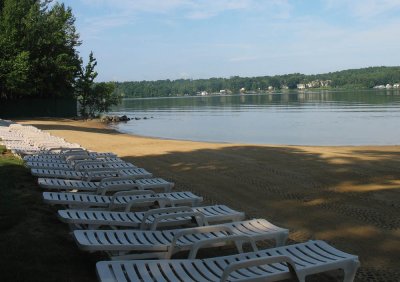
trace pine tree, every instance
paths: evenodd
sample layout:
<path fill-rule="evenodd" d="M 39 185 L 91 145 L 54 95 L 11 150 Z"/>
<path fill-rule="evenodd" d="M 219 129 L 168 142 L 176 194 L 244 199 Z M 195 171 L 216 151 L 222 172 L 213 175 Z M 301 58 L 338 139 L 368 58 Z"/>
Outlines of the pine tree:
<path fill-rule="evenodd" d="M 15 99 L 23 97 L 64 97 L 73 95 L 75 79 L 80 66 L 80 62 L 76 47 L 81 44 L 74 25 L 75 19 L 70 8 L 66 8 L 63 4 L 56 3 L 50 6 L 52 1 L 26 0 L 1 0 L 0 5 L 0 99 Z"/>
<path fill-rule="evenodd" d="M 95 117 L 99 113 L 108 111 L 112 105 L 118 104 L 120 100 L 120 96 L 114 94 L 114 83 L 95 83 L 94 81 L 98 74 L 95 70 L 97 63 L 96 59 L 94 57 L 93 52 L 90 52 L 89 59 L 87 64 L 85 67 L 81 67 L 79 73 L 78 78 L 76 84 L 76 93 L 80 108 L 79 110 L 82 117 Z M 80 63 L 83 65 L 83 62 Z"/>

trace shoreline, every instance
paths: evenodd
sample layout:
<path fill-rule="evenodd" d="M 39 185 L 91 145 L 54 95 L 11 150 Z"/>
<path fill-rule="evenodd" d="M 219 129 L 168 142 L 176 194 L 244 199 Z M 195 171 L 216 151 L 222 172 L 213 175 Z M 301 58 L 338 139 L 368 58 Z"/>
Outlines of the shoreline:
<path fill-rule="evenodd" d="M 89 149 L 99 151 L 112 151 L 125 160 L 145 168 L 156 176 L 176 183 L 176 190 L 189 190 L 204 197 L 206 204 L 225 204 L 237 210 L 244 211 L 248 218 L 264 218 L 275 224 L 290 229 L 290 243 L 317 239 L 326 240 L 341 250 L 360 256 L 361 268 L 357 276 L 359 282 L 371 279 L 375 281 L 400 279 L 400 213 L 400 145 L 382 146 L 303 146 L 212 143 L 152 138 L 138 136 L 122 133 L 96 121 L 80 121 L 61 119 L 18 120 L 18 123 L 30 124 L 64 138 L 70 142 L 76 142 Z"/>
<path fill-rule="evenodd" d="M 249 143 L 231 142 L 227 141 L 223 142 L 215 141 L 193 140 L 187 139 L 178 139 L 163 137 L 141 135 L 120 131 L 107 123 L 103 123 L 96 119 L 92 119 L 91 122 L 102 124 L 106 128 L 114 131 L 117 133 L 135 137 L 140 138 L 154 139 L 158 140 L 173 141 L 187 142 L 202 143 L 211 144 L 230 145 L 253 146 L 260 146 L 283 147 L 331 147 L 329 148 L 337 147 L 341 148 L 342 147 L 356 147 L 354 148 L 363 147 L 400 147 L 400 144 L 369 144 L 353 145 L 349 144 L 329 145 L 325 145 L 291 144 L 285 144 L 263 143 Z"/>

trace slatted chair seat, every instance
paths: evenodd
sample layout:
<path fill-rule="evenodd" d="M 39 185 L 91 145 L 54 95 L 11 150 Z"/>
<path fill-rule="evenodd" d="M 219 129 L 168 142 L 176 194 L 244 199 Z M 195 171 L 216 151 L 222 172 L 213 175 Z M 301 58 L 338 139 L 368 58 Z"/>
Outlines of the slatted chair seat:
<path fill-rule="evenodd" d="M 52 162 L 40 161 L 42 162 L 36 161 L 29 161 L 24 164 L 29 168 L 53 169 L 64 170 L 74 170 L 75 165 L 86 162 L 97 162 L 106 164 L 125 163 L 127 163 L 126 162 L 119 158 L 107 157 L 103 158 L 95 158 L 83 159 L 73 160 L 69 162 L 66 160 L 57 160 Z M 129 167 L 133 167 L 130 164 Z"/>
<path fill-rule="evenodd" d="M 127 190 L 131 189 L 148 190 L 156 190 L 160 189 L 166 192 L 170 192 L 173 187 L 174 187 L 174 183 L 165 180 L 161 178 L 155 178 L 135 179 L 119 177 L 114 177 L 112 178 L 105 178 L 100 181 L 96 182 L 79 180 L 73 180 L 53 178 L 38 178 L 38 183 L 43 189 L 64 191 L 77 190 L 80 192 L 105 193 L 109 191 L 110 189 L 114 190 L 123 189 Z"/>
<path fill-rule="evenodd" d="M 59 210 L 58 215 L 59 219 L 64 222 L 69 224 L 73 229 L 97 229 L 101 227 L 106 226 L 114 228 L 125 228 L 147 230 L 147 229 L 154 230 L 158 228 L 169 228 L 179 226 L 185 226 L 192 223 L 195 220 L 201 220 L 207 223 L 214 223 L 244 220 L 245 216 L 243 212 L 239 212 L 224 205 L 211 205 L 213 206 L 191 207 L 177 207 L 153 209 L 145 212 L 119 212 L 102 210 Z"/>
<path fill-rule="evenodd" d="M 82 171 L 89 171 L 101 169 L 117 169 L 136 168 L 136 166 L 130 163 L 125 162 L 121 160 L 120 162 L 113 162 L 93 161 L 89 161 L 78 163 L 77 164 L 73 166 L 65 164 L 52 164 L 50 163 L 46 165 L 43 165 L 43 167 L 35 167 L 31 169 L 31 171 L 35 171 L 35 169 L 40 169 L 52 171 L 51 170 Z M 40 163 L 35 163 L 38 164 Z"/>
<path fill-rule="evenodd" d="M 98 262 L 96 266 L 99 280 L 104 282 L 151 281 L 255 281 L 276 281 L 295 278 L 299 281 L 304 282 L 306 277 L 313 274 L 339 269 L 344 270 L 344 281 L 348 282 L 353 281 L 357 270 L 360 264 L 357 256 L 345 253 L 329 245 L 323 241 L 309 241 L 309 242 L 285 246 L 259 251 L 226 256 L 202 259 L 170 260 L 136 260 L 108 261 Z"/>
<path fill-rule="evenodd" d="M 24 161 L 29 162 L 50 162 L 65 161 L 66 157 L 71 156 L 86 156 L 90 158 L 98 158 L 111 157 L 115 157 L 117 156 L 113 153 L 109 152 L 104 153 L 94 152 L 88 152 L 84 150 L 79 150 L 81 151 L 75 151 L 68 153 L 63 153 L 59 154 L 53 153 L 44 153 L 33 155 L 26 156 L 24 157 Z"/>
<path fill-rule="evenodd" d="M 151 178 L 152 174 L 143 168 L 130 168 L 114 169 L 107 167 L 105 168 L 93 168 L 92 170 L 82 171 L 57 170 L 43 169 L 31 169 L 31 173 L 35 176 L 40 177 L 47 177 L 69 179 L 74 179 L 78 180 L 87 179 L 90 181 L 95 180 L 100 180 L 104 178 L 110 177 L 114 177 L 123 176 L 137 179 L 144 178 Z"/>
<path fill-rule="evenodd" d="M 232 237 L 239 238 L 239 236 L 244 236 L 249 237 L 254 241 L 274 240 L 277 246 L 281 246 L 286 242 L 288 235 L 288 230 L 274 225 L 264 219 L 254 219 L 250 220 L 216 225 L 182 229 L 148 231 L 136 230 L 76 230 L 73 234 L 76 242 L 81 249 L 89 251 L 105 251 L 114 259 L 166 258 L 170 258 L 174 254 L 181 251 L 190 250 L 189 256 L 194 257 L 201 244 L 210 247 L 215 247 L 227 244 Z"/>
<path fill-rule="evenodd" d="M 80 209 L 91 208 L 125 209 L 130 209 L 130 206 L 152 206 L 156 201 L 159 205 L 163 202 L 167 202 L 167 204 L 176 205 L 188 205 L 195 206 L 202 202 L 203 198 L 187 191 L 179 192 L 157 193 L 150 193 L 151 191 L 126 191 L 122 192 L 118 192 L 111 196 L 97 195 L 82 193 L 54 192 L 44 192 L 43 195 L 44 202 L 53 205 L 63 205 Z"/>

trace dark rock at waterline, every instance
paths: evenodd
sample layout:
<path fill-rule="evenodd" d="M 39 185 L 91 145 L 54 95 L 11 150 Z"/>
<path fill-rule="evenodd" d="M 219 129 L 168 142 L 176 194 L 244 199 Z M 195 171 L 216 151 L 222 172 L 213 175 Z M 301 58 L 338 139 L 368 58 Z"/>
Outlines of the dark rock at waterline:
<path fill-rule="evenodd" d="M 101 122 L 109 123 L 112 122 L 119 122 L 126 121 L 124 122 L 131 120 L 130 118 L 125 115 L 121 116 L 109 116 L 105 115 L 107 116 L 102 116 L 100 119 Z"/>
<path fill-rule="evenodd" d="M 145 120 L 154 118 L 153 116 L 149 117 L 144 117 L 142 118 L 138 117 L 134 117 L 130 118 L 125 115 L 121 116 L 111 116 L 105 115 L 100 118 L 100 121 L 105 123 L 118 122 L 126 122 L 132 120 L 141 120 L 141 119 Z"/>
<path fill-rule="evenodd" d="M 128 121 L 131 119 L 125 115 L 124 115 L 120 117 L 120 121 Z"/>

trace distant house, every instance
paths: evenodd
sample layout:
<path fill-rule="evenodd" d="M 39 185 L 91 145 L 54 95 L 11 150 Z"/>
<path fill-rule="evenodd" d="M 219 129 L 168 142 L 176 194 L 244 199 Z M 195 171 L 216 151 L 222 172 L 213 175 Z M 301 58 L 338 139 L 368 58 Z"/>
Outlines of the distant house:
<path fill-rule="evenodd" d="M 304 84 L 297 84 L 297 89 L 302 89 L 300 90 L 305 89 L 306 89 L 306 85 Z"/>
<path fill-rule="evenodd" d="M 321 85 L 322 87 L 326 87 L 330 85 L 332 82 L 332 80 L 324 80 L 326 81 L 321 81 Z"/>
<path fill-rule="evenodd" d="M 240 93 L 242 93 L 246 92 L 246 89 L 245 88 L 241 88 L 240 91 Z"/>
<path fill-rule="evenodd" d="M 208 92 L 206 91 L 201 91 L 200 94 L 200 96 L 207 96 L 208 94 Z"/>
<path fill-rule="evenodd" d="M 227 94 L 227 90 L 224 89 L 219 91 L 221 95 L 222 94 Z"/>
<path fill-rule="evenodd" d="M 400 83 L 395 83 L 393 86 L 393 88 L 399 88 L 400 87 Z"/>
<path fill-rule="evenodd" d="M 270 91 L 274 90 L 274 87 L 272 86 L 268 86 L 268 91 Z"/>
<path fill-rule="evenodd" d="M 394 87 L 390 84 L 387 84 L 386 87 L 386 89 L 390 89 Z"/>

